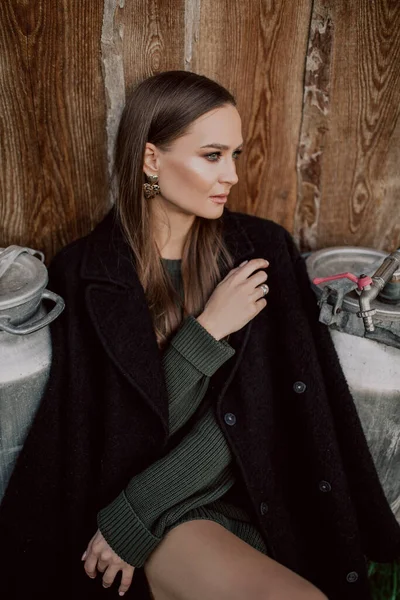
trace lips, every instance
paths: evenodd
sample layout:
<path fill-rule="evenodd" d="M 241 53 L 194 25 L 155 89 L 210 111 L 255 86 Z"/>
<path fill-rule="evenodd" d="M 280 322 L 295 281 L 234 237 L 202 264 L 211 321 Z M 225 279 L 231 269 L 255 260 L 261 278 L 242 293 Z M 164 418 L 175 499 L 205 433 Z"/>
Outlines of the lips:
<path fill-rule="evenodd" d="M 227 200 L 227 195 L 221 195 L 217 196 L 212 196 L 210 197 L 213 202 L 220 204 L 225 203 Z"/>

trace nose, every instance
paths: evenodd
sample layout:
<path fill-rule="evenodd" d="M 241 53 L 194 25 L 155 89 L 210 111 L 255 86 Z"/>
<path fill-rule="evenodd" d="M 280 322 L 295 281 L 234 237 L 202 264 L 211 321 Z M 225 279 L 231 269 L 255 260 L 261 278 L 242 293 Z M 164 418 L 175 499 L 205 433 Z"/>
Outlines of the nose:
<path fill-rule="evenodd" d="M 219 179 L 220 183 L 228 183 L 232 186 L 238 182 L 238 178 L 236 170 L 236 161 L 232 158 L 225 164 L 223 170 L 221 171 Z"/>

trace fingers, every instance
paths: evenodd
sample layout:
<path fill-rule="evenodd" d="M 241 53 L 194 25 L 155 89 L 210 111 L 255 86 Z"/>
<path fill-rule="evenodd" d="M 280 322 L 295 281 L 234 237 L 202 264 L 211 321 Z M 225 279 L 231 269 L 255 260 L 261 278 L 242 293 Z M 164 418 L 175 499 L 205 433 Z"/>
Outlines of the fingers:
<path fill-rule="evenodd" d="M 249 288 L 254 288 L 265 282 L 268 278 L 268 274 L 263 270 L 262 271 L 258 271 L 258 272 L 247 279 L 244 283 L 244 284 L 249 286 Z"/>
<path fill-rule="evenodd" d="M 134 567 L 128 565 L 121 569 L 121 566 L 115 565 L 109 565 L 105 571 L 102 579 L 102 583 L 103 587 L 108 588 L 113 584 L 116 576 L 119 570 L 122 570 L 122 576 L 120 585 L 118 589 L 119 595 L 121 596 L 126 593 L 130 586 L 132 582 L 134 571 Z"/>
<path fill-rule="evenodd" d="M 249 262 L 248 260 L 244 261 L 237 267 L 232 269 L 231 269 L 227 275 L 225 277 L 223 281 L 225 281 L 231 277 L 233 275 L 243 266 Z"/>
<path fill-rule="evenodd" d="M 129 569 L 124 569 L 122 573 L 122 577 L 120 586 L 118 591 L 120 596 L 124 594 L 129 588 L 132 582 L 132 580 L 134 572 L 134 567 L 130 567 L 130 571 Z"/>
<path fill-rule="evenodd" d="M 266 268 L 269 264 L 268 260 L 262 259 L 252 259 L 250 260 L 246 260 L 242 262 L 239 266 L 231 270 L 225 277 L 224 281 L 228 279 L 234 275 L 240 273 L 240 278 L 244 280 L 250 276 L 252 272 L 258 269 Z"/>
<path fill-rule="evenodd" d="M 265 297 L 269 292 L 269 286 L 266 284 L 261 284 L 261 285 L 255 288 L 254 293 L 252 297 L 257 303 L 260 299 Z"/>
<path fill-rule="evenodd" d="M 269 262 L 264 259 L 261 258 L 257 259 L 253 259 L 243 266 L 238 268 L 237 276 L 240 280 L 244 280 L 251 276 L 254 271 L 260 269 L 264 269 L 269 266 Z"/>
<path fill-rule="evenodd" d="M 81 560 L 85 560 L 84 568 L 89 577 L 94 578 L 96 575 L 96 567 L 97 559 L 92 554 L 92 546 L 94 541 L 97 537 L 97 532 L 91 539 L 83 555 Z"/>
<path fill-rule="evenodd" d="M 92 579 L 96 577 L 97 571 L 104 573 L 102 580 L 103 587 L 110 587 L 113 583 L 118 572 L 122 571 L 121 583 L 119 587 L 119 595 L 123 595 L 130 587 L 132 580 L 134 571 L 134 567 L 124 561 L 113 551 L 104 538 L 99 530 L 98 530 L 89 543 L 87 550 L 83 554 L 82 558 L 85 562 L 84 569 L 88 576 Z"/>
<path fill-rule="evenodd" d="M 90 578 L 94 579 L 96 576 L 97 570 L 96 572 L 97 562 L 97 556 L 96 556 L 92 553 L 88 553 L 88 555 L 85 561 L 84 565 L 84 569 L 86 573 Z"/>
<path fill-rule="evenodd" d="M 106 560 L 108 559 L 103 559 L 103 560 L 99 558 L 97 562 L 97 570 L 102 573 L 104 573 L 109 566 L 111 564 Z"/>
<path fill-rule="evenodd" d="M 102 585 L 106 588 L 110 587 L 114 582 L 116 576 L 121 569 L 122 573 L 122 576 L 120 585 L 118 591 L 121 596 L 128 590 L 132 582 L 134 572 L 135 568 L 120 560 L 119 563 L 115 563 L 107 562 L 107 560 L 98 559 L 92 554 L 86 561 L 84 569 L 90 578 L 95 578 L 97 571 L 104 572 L 102 579 Z"/>
<path fill-rule="evenodd" d="M 261 298 L 255 303 L 257 308 L 257 314 L 263 310 L 267 305 L 267 301 L 265 298 Z"/>
<path fill-rule="evenodd" d="M 118 591 L 120 596 L 126 593 L 130 586 L 132 582 L 134 571 L 134 567 L 127 565 L 122 570 L 122 576 L 120 585 Z M 114 582 L 116 576 L 121 567 L 117 565 L 110 565 L 106 570 L 104 574 L 102 579 L 103 583 L 102 582 L 103 587 L 107 588 L 111 586 Z"/>
<path fill-rule="evenodd" d="M 103 587 L 107 588 L 111 586 L 112 585 L 119 570 L 119 568 L 115 565 L 109 565 L 105 571 L 102 579 L 102 583 Z"/>

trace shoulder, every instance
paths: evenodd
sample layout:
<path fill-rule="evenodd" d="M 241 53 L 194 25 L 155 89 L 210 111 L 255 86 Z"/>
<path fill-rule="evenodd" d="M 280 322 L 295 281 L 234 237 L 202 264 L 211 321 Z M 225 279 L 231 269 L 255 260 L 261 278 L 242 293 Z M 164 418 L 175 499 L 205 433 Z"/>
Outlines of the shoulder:
<path fill-rule="evenodd" d="M 280 236 L 288 234 L 287 230 L 282 226 L 271 220 L 257 216 L 235 211 L 229 211 L 229 218 L 234 220 L 248 231 L 255 234 L 260 233 L 264 234 L 270 231 L 271 235 Z"/>
<path fill-rule="evenodd" d="M 83 258 L 85 254 L 89 236 L 87 235 L 70 243 L 61 249 L 54 257 L 51 261 L 48 268 L 50 284 L 55 280 L 64 279 L 68 279 L 74 276 L 74 274 L 78 277 Z"/>
<path fill-rule="evenodd" d="M 281 249 L 289 252 L 292 257 L 296 258 L 298 254 L 298 250 L 295 242 L 291 234 L 281 225 L 269 219 L 264 218 L 240 212 L 232 211 L 227 211 L 227 221 L 233 224 L 239 229 L 243 231 L 255 247 L 266 245 L 274 247 L 276 250 Z"/>
<path fill-rule="evenodd" d="M 66 277 L 75 275 L 78 276 L 88 253 L 96 255 L 96 252 L 100 253 L 104 248 L 108 249 L 110 245 L 115 219 L 115 213 L 112 209 L 93 229 L 90 233 L 76 240 L 71 242 L 61 249 L 54 257 L 50 263 L 49 268 L 49 275 L 61 274 Z"/>

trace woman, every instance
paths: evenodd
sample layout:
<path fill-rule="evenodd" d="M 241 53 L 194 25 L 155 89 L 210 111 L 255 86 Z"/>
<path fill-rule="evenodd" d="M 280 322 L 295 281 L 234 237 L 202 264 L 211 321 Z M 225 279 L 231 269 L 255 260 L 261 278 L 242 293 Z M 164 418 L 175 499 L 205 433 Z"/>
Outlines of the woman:
<path fill-rule="evenodd" d="M 66 312 L 52 327 L 53 363 L 47 390 L 11 480 L 0 513 L 2 542 L 3 586 L 10 598 L 102 598 L 109 586 L 131 598 L 149 598 L 149 591 L 156 600 L 244 599 L 263 600 L 370 599 L 364 558 L 387 562 L 400 554 L 400 533 L 377 477 L 356 412 L 327 330 L 318 321 L 318 312 L 303 262 L 288 232 L 270 221 L 229 211 L 224 206 L 237 177 L 235 164 L 243 145 L 240 118 L 231 94 L 215 82 L 190 72 L 172 71 L 149 78 L 137 86 L 126 102 L 118 133 L 115 162 L 118 185 L 117 206 L 89 236 L 68 246 L 55 258 L 50 269 L 51 287 L 66 299 Z"/>

